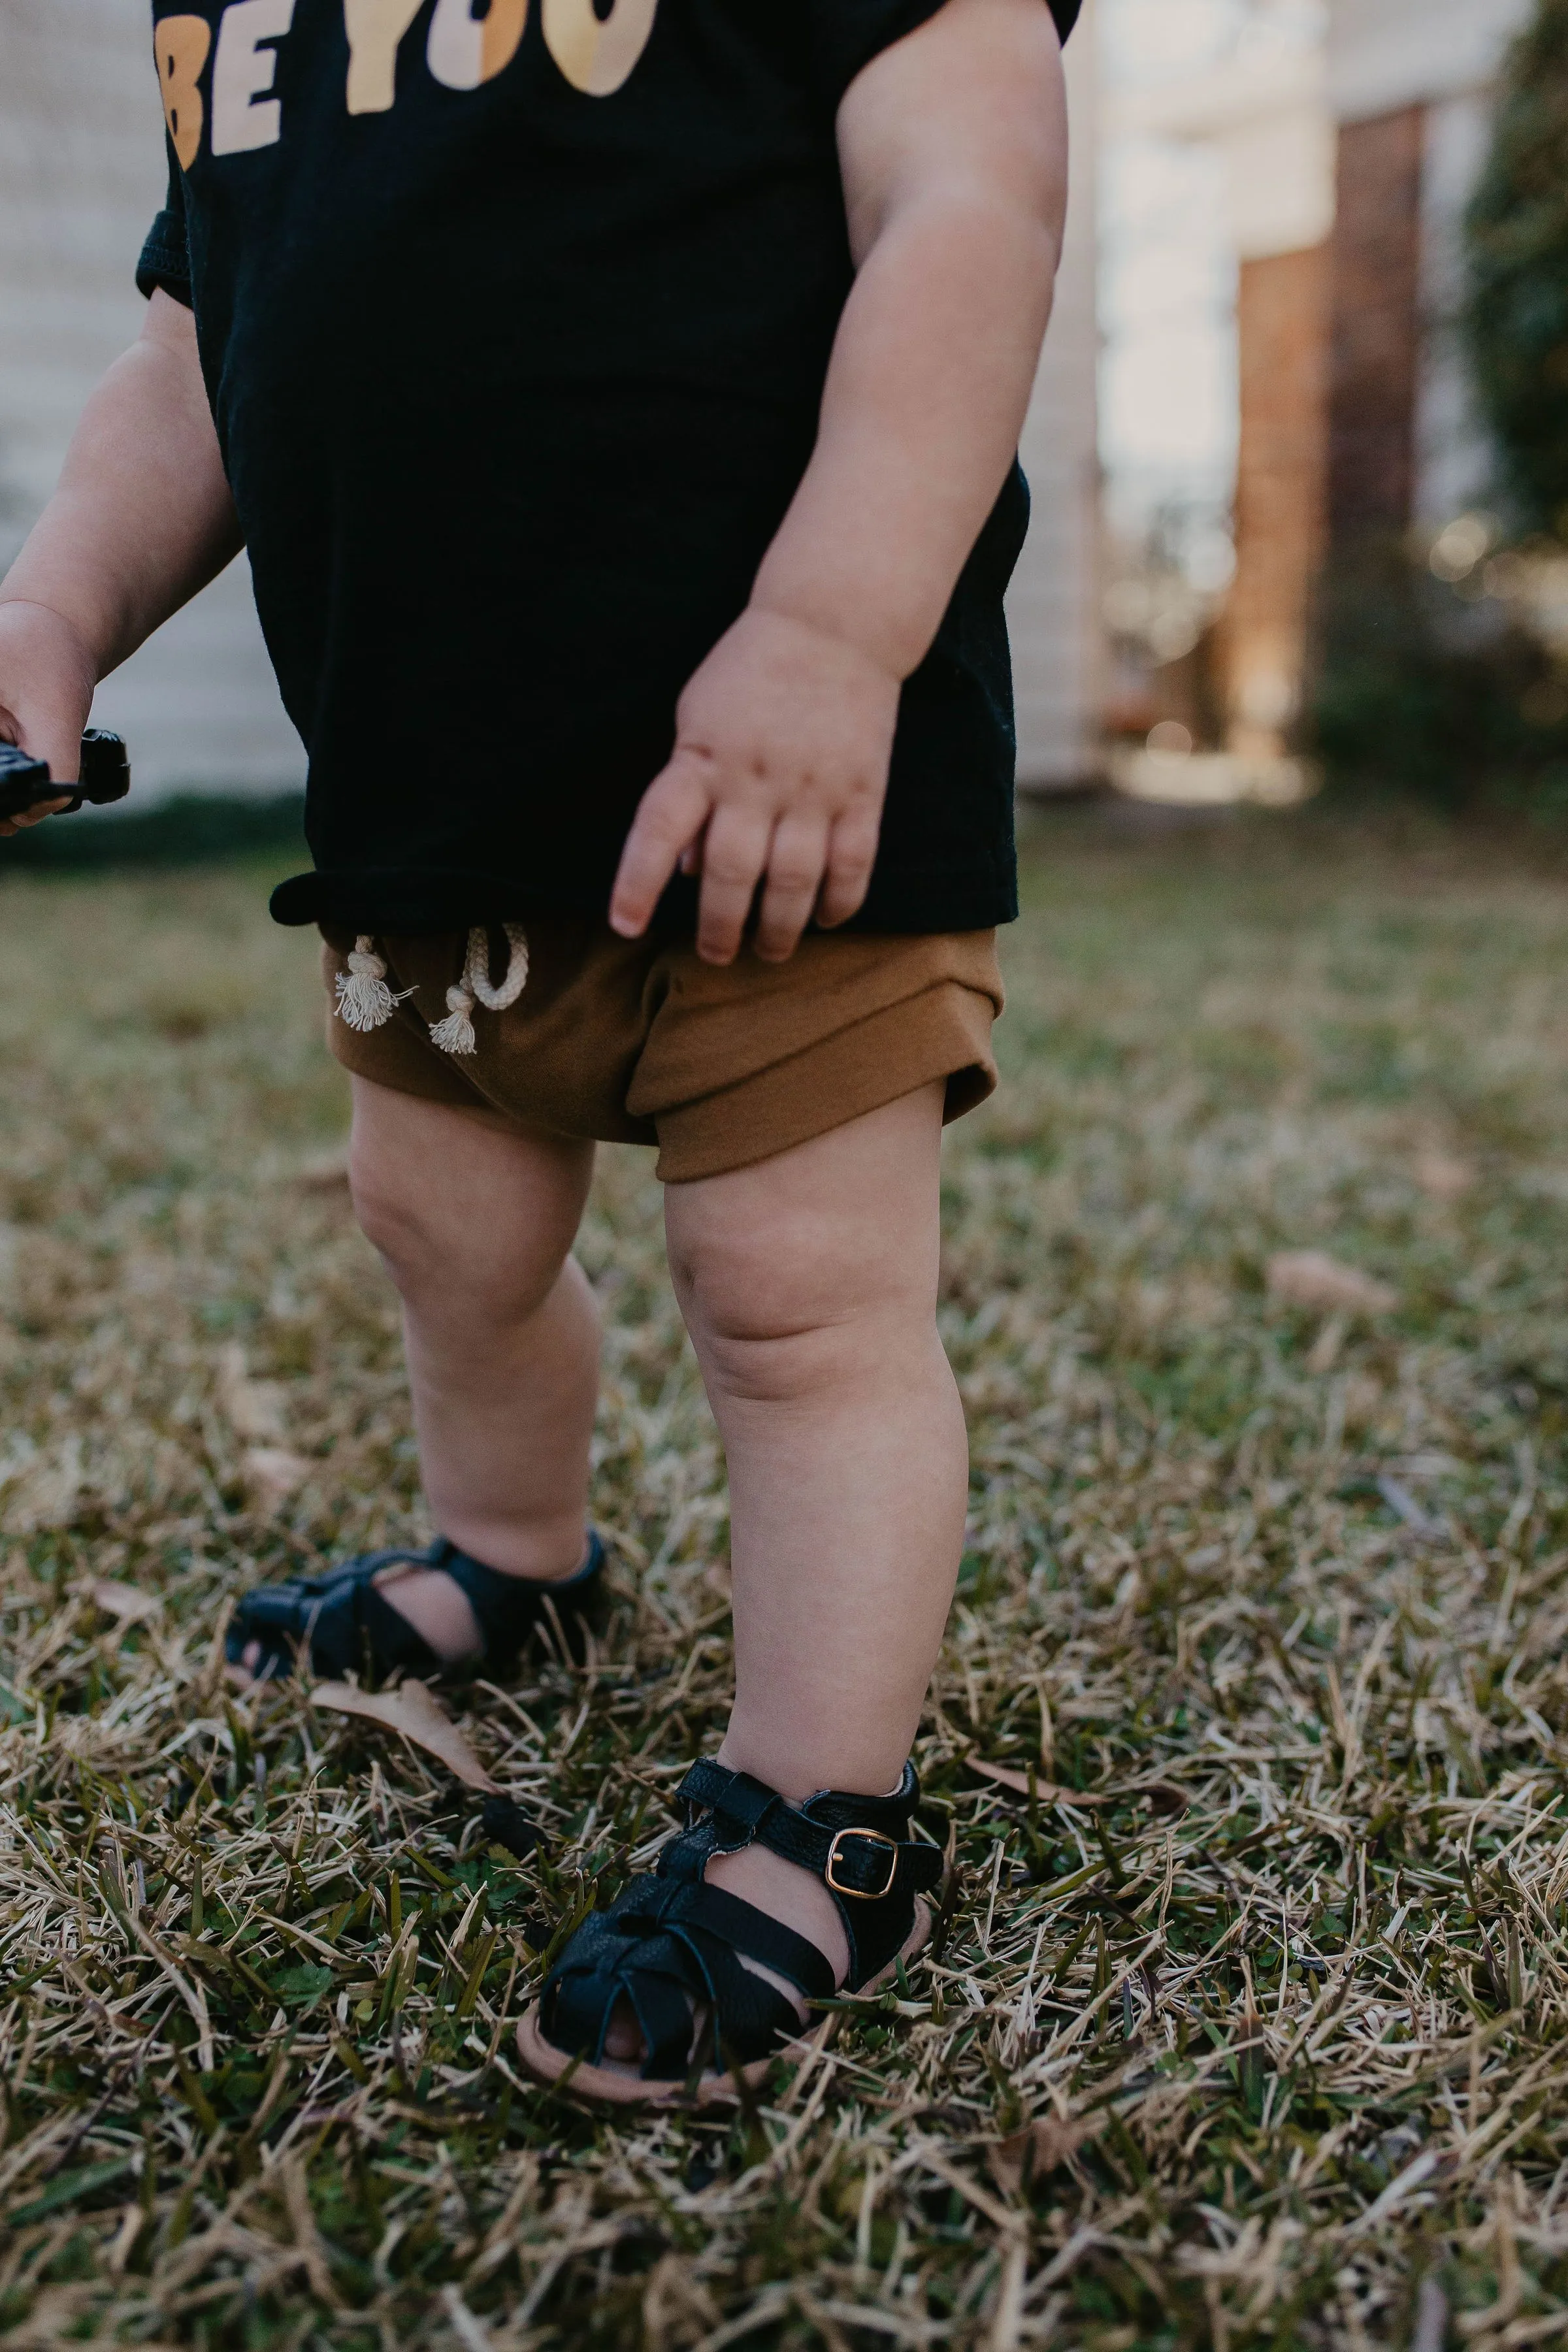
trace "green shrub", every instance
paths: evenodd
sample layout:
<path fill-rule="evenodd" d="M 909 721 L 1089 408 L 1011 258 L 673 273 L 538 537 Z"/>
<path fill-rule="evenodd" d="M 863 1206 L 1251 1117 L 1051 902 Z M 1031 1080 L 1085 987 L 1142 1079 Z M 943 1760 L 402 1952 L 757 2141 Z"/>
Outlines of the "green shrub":
<path fill-rule="evenodd" d="M 1538 0 L 1534 20 L 1508 56 L 1487 163 L 1467 216 L 1468 278 L 1465 323 L 1477 396 L 1495 449 L 1495 497 L 1505 512 L 1504 535 L 1517 551 L 1439 578 L 1418 551 L 1396 541 L 1341 558 L 1322 589 L 1319 664 L 1308 731 L 1332 789 L 1407 793 L 1450 810 L 1510 807 L 1568 815 L 1568 690 L 1559 661 L 1529 625 L 1528 604 L 1501 581 L 1509 567 L 1551 555 L 1568 536 L 1568 0 Z"/>
<path fill-rule="evenodd" d="M 0 881 L 9 873 L 135 866 L 166 867 L 203 864 L 239 856 L 278 853 L 298 856 L 301 866 L 310 862 L 303 835 L 303 795 L 289 793 L 264 799 L 194 794 L 171 798 L 142 811 L 108 814 L 79 814 L 68 818 L 51 819 L 0 842 Z"/>
<path fill-rule="evenodd" d="M 1331 792 L 1414 795 L 1447 811 L 1515 808 L 1568 815 L 1568 698 L 1549 652 L 1495 599 L 1477 596 L 1478 583 L 1446 585 L 1400 543 L 1365 549 L 1331 575 L 1323 592 L 1320 664 L 1309 721 L 1309 746 L 1321 761 Z"/>
<path fill-rule="evenodd" d="M 1498 446 L 1503 486 L 1517 507 L 1518 528 L 1568 539 L 1568 0 L 1539 0 L 1534 22 L 1515 45 L 1506 68 L 1488 163 L 1468 215 L 1468 337 L 1479 396 Z"/>

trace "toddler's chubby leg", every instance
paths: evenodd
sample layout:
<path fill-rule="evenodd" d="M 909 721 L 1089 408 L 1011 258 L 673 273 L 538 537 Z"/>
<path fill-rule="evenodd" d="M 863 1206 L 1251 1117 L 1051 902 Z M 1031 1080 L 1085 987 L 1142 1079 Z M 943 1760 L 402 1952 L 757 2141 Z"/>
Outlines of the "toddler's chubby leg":
<path fill-rule="evenodd" d="M 942 1087 L 936 1084 L 756 1167 L 667 1190 L 667 1219 L 673 1275 L 726 1448 L 731 1485 L 737 1699 L 721 1759 L 798 1802 L 825 1787 L 878 1796 L 894 1789 L 913 1739 L 955 1586 L 967 1504 L 967 1444 L 961 1402 L 936 1330 Z M 710 1864 L 707 1876 L 811 1937 L 844 1975 L 848 1957 L 835 1904 L 819 1880 L 757 1844 Z"/>
<path fill-rule="evenodd" d="M 584 1559 L 590 1443 L 599 1380 L 600 1327 L 589 1284 L 571 1253 L 592 1176 L 592 1145 L 517 1130 L 356 1077 L 350 1176 L 357 1218 L 403 1297 L 408 1365 L 426 1495 L 437 1527 L 458 1546 L 496 1570 L 540 1580 L 573 1575 Z M 447 1578 L 427 1571 L 400 1578 L 385 1593 L 440 1654 L 453 1659 L 479 1646 L 468 1603 Z"/>
<path fill-rule="evenodd" d="M 391 1090 L 354 1076 L 351 1181 L 357 1218 L 400 1291 L 425 1490 L 437 1529 L 462 1550 L 499 1571 L 542 1580 L 571 1577 L 584 1560 L 589 1448 L 598 1385 L 599 1325 L 588 1282 L 570 1255 L 593 1169 L 592 1145 L 510 1129 L 464 1110 Z M 447 1576 L 416 1569 L 388 1577 L 382 1594 L 449 1664 L 477 1654 L 482 1646 L 468 1600 Z"/>

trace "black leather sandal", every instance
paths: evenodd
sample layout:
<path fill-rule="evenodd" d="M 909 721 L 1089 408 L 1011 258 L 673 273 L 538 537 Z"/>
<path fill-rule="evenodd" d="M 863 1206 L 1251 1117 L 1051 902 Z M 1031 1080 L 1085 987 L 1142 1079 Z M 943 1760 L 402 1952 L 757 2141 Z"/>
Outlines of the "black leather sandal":
<path fill-rule="evenodd" d="M 533 2077 L 587 2099 L 644 2107 L 735 2098 L 737 2073 L 754 2086 L 803 2031 L 796 2008 L 782 1992 L 742 1967 L 742 1954 L 798 1988 L 807 2001 L 831 2000 L 837 1990 L 832 1969 L 816 1947 L 755 1906 L 703 1880 L 708 1860 L 756 1843 L 816 1874 L 831 1891 L 845 1928 L 851 1959 L 845 1990 L 873 1992 L 926 1943 L 933 1922 L 920 1893 L 934 1888 L 943 1874 L 942 1851 L 907 1834 L 921 1791 L 911 1764 L 894 1796 L 879 1799 L 825 1790 L 797 1810 L 756 1780 L 706 1760 L 695 1764 L 676 1793 L 689 1825 L 661 1854 L 657 1876 L 635 1878 L 608 1909 L 593 1915 L 573 1937 L 518 2030 L 519 2054 Z M 618 2002 L 626 2001 L 644 2038 L 641 2067 L 605 2063 L 605 2044 Z"/>
<path fill-rule="evenodd" d="M 225 1651 L 230 1664 L 243 1669 L 245 1650 L 253 1640 L 262 1646 L 255 1680 L 285 1679 L 305 1654 L 317 1677 L 338 1680 L 352 1671 L 380 1684 L 398 1669 L 426 1681 L 450 1672 L 493 1676 L 509 1672 L 524 1646 L 552 1607 L 568 1639 L 577 1633 L 599 1595 L 605 1553 L 599 1537 L 590 1534 L 588 1559 L 574 1578 L 541 1582 L 494 1571 L 443 1538 L 423 1553 L 396 1548 L 350 1558 L 321 1578 L 301 1578 L 255 1589 L 241 1600 L 228 1628 Z M 376 1588 L 375 1578 L 395 1565 L 433 1569 L 450 1576 L 470 1602 L 485 1647 L 451 1670 Z"/>

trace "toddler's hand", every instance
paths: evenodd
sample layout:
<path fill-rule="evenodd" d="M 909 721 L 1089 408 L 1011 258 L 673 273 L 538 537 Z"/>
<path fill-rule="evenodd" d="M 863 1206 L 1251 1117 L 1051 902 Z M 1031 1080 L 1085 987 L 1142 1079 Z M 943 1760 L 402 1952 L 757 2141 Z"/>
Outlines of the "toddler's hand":
<path fill-rule="evenodd" d="M 784 614 L 752 606 L 743 614 L 693 677 L 678 707 L 678 744 L 669 763 L 645 793 L 624 851 L 611 904 L 611 925 L 626 938 L 642 936 L 676 867 L 701 877 L 697 946 L 705 961 L 726 965 L 735 958 L 759 884 L 766 878 L 754 947 L 765 961 L 786 961 L 813 916 L 826 927 L 846 921 L 862 904 L 875 861 L 901 681 L 848 640 Z"/>
<path fill-rule="evenodd" d="M 47 761 L 56 782 L 73 782 L 79 775 L 81 735 L 89 717 L 95 682 L 90 656 L 74 627 L 42 604 L 0 602 L 0 738 Z M 39 803 L 20 817 L 0 821 L 0 837 L 13 835 L 67 805 L 73 794 L 68 792 Z"/>

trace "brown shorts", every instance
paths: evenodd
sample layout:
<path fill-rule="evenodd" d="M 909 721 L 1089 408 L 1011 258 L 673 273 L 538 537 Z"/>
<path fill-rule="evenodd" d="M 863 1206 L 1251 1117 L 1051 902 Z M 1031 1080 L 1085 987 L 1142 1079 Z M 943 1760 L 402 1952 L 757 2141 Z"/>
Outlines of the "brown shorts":
<path fill-rule="evenodd" d="M 1004 1003 L 994 932 L 890 937 L 810 933 L 788 963 L 764 964 L 748 950 L 728 969 L 703 964 L 689 941 L 622 940 L 600 921 L 557 918 L 530 923 L 528 983 L 511 1010 L 473 1012 L 474 1054 L 458 1057 L 435 1045 L 429 1034 L 465 964 L 464 933 L 377 939 L 391 988 L 414 992 L 384 1024 L 363 1034 L 329 1011 L 328 1045 L 344 1067 L 386 1087 L 574 1138 L 658 1145 L 658 1174 L 667 1181 L 693 1181 L 751 1164 L 830 1130 L 940 1078 L 946 1080 L 949 1121 L 982 1102 L 996 1085 L 990 1031 Z M 330 1001 L 353 940 L 328 934 L 322 966 Z M 492 950 L 496 982 L 505 968 L 505 941 L 497 934 Z"/>

